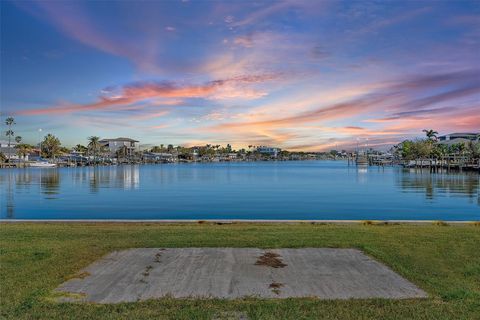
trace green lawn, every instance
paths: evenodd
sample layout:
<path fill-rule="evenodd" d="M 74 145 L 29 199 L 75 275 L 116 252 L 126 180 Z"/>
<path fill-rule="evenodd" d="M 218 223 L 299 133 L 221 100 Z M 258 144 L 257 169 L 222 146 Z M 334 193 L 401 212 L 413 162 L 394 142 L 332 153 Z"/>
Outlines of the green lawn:
<path fill-rule="evenodd" d="M 236 224 L 230 225 L 196 224 L 169 225 L 155 224 L 112 224 L 108 223 L 88 224 L 71 223 L 7 224 L 0 224 L 0 318 L 18 319 L 221 319 L 229 315 L 242 313 L 253 319 L 480 319 L 480 227 L 472 226 L 394 225 L 383 226 L 300 224 Z M 429 293 L 428 299 L 394 301 L 377 299 L 371 300 L 327 301 L 312 299 L 276 299 L 272 300 L 250 299 L 230 301 L 220 300 L 187 300 L 161 299 L 144 302 L 107 305 L 56 303 L 49 299 L 52 290 L 79 270 L 112 250 L 136 247 L 226 247 L 224 246 L 274 248 L 327 247 L 358 248 L 388 265 Z"/>

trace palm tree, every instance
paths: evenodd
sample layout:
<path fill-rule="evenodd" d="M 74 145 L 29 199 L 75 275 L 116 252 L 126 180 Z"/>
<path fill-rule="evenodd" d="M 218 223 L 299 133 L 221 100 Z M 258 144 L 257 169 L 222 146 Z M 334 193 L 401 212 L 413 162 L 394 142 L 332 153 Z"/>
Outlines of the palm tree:
<path fill-rule="evenodd" d="M 22 137 L 20 136 L 16 136 L 15 138 L 15 142 L 18 144 L 22 141 Z"/>
<path fill-rule="evenodd" d="M 51 158 L 55 159 L 55 155 L 56 157 L 60 153 L 60 149 L 61 143 L 59 139 L 53 135 L 51 134 L 47 134 L 44 139 L 42 143 L 42 149 L 41 151 L 45 153 L 47 157 L 47 158 Z"/>
<path fill-rule="evenodd" d="M 88 144 L 88 150 L 89 148 L 90 152 L 93 152 L 94 158 L 94 162 L 96 163 L 97 158 L 97 154 L 101 148 L 100 139 L 98 136 L 90 136 L 88 139 L 89 143 Z"/>
<path fill-rule="evenodd" d="M 6 125 L 10 128 L 6 131 L 6 135 L 8 138 L 8 147 L 10 147 L 11 141 L 11 137 L 15 136 L 14 135 L 14 133 L 11 128 L 15 123 L 14 118 L 12 117 L 7 117 L 5 121 Z"/>
<path fill-rule="evenodd" d="M 425 132 L 426 136 L 427 136 L 428 140 L 434 141 L 438 140 L 437 139 L 438 132 L 433 130 L 433 129 L 428 130 L 426 129 L 425 129 L 421 131 Z"/>
<path fill-rule="evenodd" d="M 118 160 L 119 158 L 119 160 L 127 157 L 128 153 L 128 151 L 127 146 L 124 146 L 120 147 L 116 152 L 116 156 Z"/>
<path fill-rule="evenodd" d="M 109 147 L 104 145 L 100 145 L 100 150 L 99 150 L 102 156 L 102 163 L 104 163 L 106 157 L 108 156 L 109 152 Z"/>

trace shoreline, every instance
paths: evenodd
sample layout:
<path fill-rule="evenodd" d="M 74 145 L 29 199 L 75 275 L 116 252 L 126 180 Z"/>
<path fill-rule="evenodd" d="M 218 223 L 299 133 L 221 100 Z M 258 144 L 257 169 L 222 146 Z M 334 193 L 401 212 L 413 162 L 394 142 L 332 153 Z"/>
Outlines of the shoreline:
<path fill-rule="evenodd" d="M 469 224 L 474 224 L 480 222 L 480 220 L 422 220 L 342 220 L 283 220 L 261 219 L 7 219 L 0 219 L 0 224 L 5 223 L 133 223 L 146 223 L 169 224 L 206 224 L 210 223 L 227 224 L 257 224 L 301 224 L 305 223 L 316 224 L 363 224 L 367 225 L 406 224 L 417 224 L 421 225 L 430 224 L 441 223 L 458 225 Z"/>

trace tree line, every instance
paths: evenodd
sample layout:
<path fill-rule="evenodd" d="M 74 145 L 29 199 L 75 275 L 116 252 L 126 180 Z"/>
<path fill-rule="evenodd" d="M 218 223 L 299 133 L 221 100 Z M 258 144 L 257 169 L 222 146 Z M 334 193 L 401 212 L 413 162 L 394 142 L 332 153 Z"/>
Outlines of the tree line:
<path fill-rule="evenodd" d="M 395 146 L 394 151 L 396 155 L 405 160 L 435 159 L 440 160 L 451 156 L 458 157 L 462 157 L 473 160 L 480 158 L 480 142 L 476 141 L 469 141 L 468 143 L 460 142 L 461 143 L 447 144 L 439 143 L 437 136 L 438 132 L 431 129 L 429 130 L 426 129 L 422 131 L 425 133 L 425 138 L 413 140 L 406 140 Z"/>

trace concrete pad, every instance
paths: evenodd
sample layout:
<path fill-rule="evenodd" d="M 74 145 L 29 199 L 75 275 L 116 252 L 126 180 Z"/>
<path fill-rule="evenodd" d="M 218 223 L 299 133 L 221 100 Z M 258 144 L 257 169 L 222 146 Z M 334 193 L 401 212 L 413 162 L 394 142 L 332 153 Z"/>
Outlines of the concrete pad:
<path fill-rule="evenodd" d="M 141 248 L 113 252 L 79 272 L 79 276 L 62 284 L 57 290 L 62 296 L 60 301 L 81 301 L 103 303 L 113 303 L 137 301 L 168 296 L 179 298 L 221 298 L 232 299 L 244 297 L 278 298 L 297 297 L 315 297 L 323 299 L 378 298 L 403 299 L 427 297 L 426 293 L 382 264 L 372 259 L 356 249 L 341 249 L 319 248 L 290 249 L 220 248 L 172 248 L 168 249 L 148 248 Z"/>

